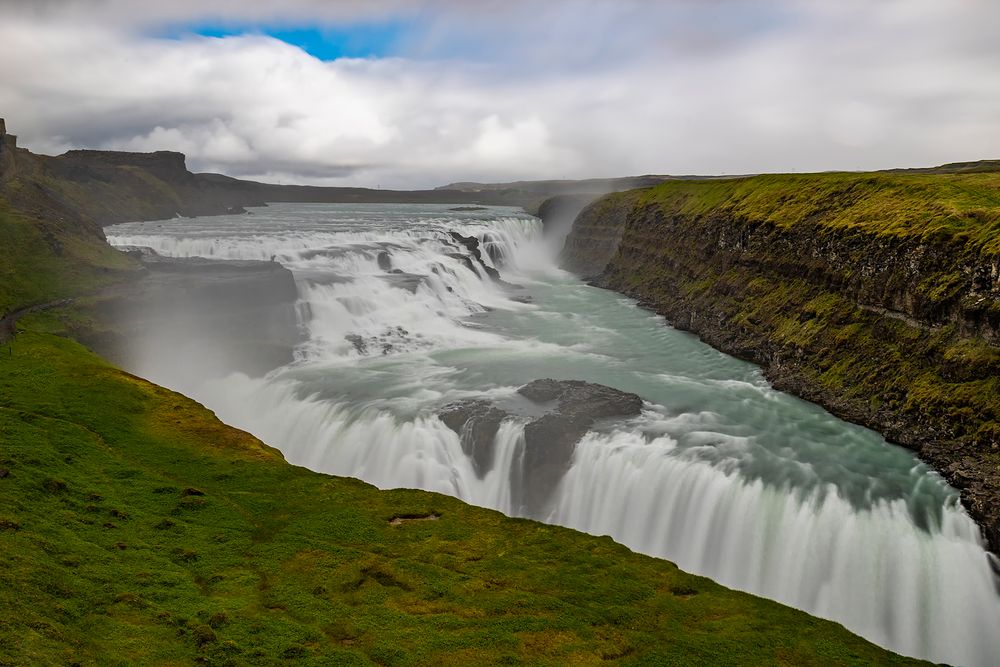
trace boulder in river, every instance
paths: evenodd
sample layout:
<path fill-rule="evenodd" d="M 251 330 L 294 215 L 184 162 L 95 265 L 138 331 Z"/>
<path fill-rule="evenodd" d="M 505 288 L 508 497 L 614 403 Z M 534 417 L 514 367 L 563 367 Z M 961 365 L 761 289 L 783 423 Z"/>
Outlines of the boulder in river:
<path fill-rule="evenodd" d="M 389 271 L 393 269 L 391 257 L 388 252 L 383 250 L 378 253 L 377 258 L 378 267 L 384 271 Z"/>
<path fill-rule="evenodd" d="M 553 491 L 571 464 L 577 443 L 600 419 L 625 418 L 640 414 L 643 400 L 637 395 L 603 385 L 573 380 L 540 379 L 518 388 L 518 394 L 530 403 L 533 417 L 524 427 L 524 439 L 514 457 L 510 472 L 512 507 L 515 514 L 531 517 L 544 517 Z M 447 426 L 460 435 L 464 452 L 472 459 L 475 471 L 481 477 L 491 470 L 495 457 L 495 438 L 500 425 L 504 420 L 518 417 L 518 413 L 482 400 L 456 402 L 445 407 L 437 414 Z"/>
<path fill-rule="evenodd" d="M 475 472 L 481 478 L 491 471 L 495 456 L 495 437 L 502 421 L 511 415 L 486 401 L 479 400 L 463 401 L 446 406 L 438 415 L 443 422 L 460 436 L 463 450 L 472 461 Z"/>

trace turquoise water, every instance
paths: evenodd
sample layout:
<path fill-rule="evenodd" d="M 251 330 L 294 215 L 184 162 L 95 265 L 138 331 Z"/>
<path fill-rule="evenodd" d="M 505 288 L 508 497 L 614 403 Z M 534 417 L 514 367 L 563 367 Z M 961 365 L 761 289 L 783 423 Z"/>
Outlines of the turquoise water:
<path fill-rule="evenodd" d="M 155 355 L 137 364 L 137 371 L 195 396 L 228 421 L 280 448 L 291 462 L 329 473 L 359 477 L 382 487 L 416 487 L 444 493 L 513 514 L 508 477 L 517 463 L 523 425 L 514 418 L 497 433 L 495 469 L 480 479 L 463 453 L 458 438 L 433 415 L 439 407 L 462 398 L 509 398 L 518 386 L 541 377 L 588 380 L 639 394 L 646 402 L 642 417 L 602 425 L 579 442 L 572 466 L 559 483 L 550 506 L 534 518 L 612 537 L 638 551 L 673 560 L 685 569 L 837 621 L 880 644 L 906 654 L 964 665 L 993 665 L 1000 654 L 1000 600 L 978 530 L 959 505 L 957 492 L 907 451 L 887 443 L 876 433 L 839 420 L 816 406 L 772 389 L 756 367 L 720 353 L 619 295 L 589 286 L 553 266 L 555 248 L 541 235 L 538 221 L 512 208 L 493 207 L 481 212 L 455 212 L 442 205 L 273 205 L 252 215 L 123 224 L 106 230 L 113 244 L 148 246 L 165 255 L 278 260 L 297 276 L 300 324 L 307 335 L 294 363 L 262 377 L 200 377 L 195 368 L 178 380 Z M 451 241 L 450 231 L 479 237 L 490 261 L 518 288 L 502 288 L 460 259 L 467 251 Z"/>

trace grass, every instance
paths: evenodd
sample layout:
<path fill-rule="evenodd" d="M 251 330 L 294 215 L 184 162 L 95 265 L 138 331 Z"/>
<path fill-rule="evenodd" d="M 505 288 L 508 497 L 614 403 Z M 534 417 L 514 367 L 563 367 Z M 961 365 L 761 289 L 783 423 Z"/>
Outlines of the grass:
<path fill-rule="evenodd" d="M 121 279 L 121 273 L 135 270 L 131 259 L 109 247 L 96 227 L 41 218 L 16 212 L 0 198 L 0 315 L 17 308 L 93 291 Z"/>
<path fill-rule="evenodd" d="M 1000 254 L 1000 172 L 960 174 L 840 173 L 767 175 L 737 179 L 693 181 L 668 181 L 647 190 L 629 194 L 641 205 L 657 205 L 667 213 L 694 216 L 725 215 L 756 223 L 765 223 L 780 228 L 812 223 L 822 229 L 851 230 L 876 235 L 915 238 L 931 242 L 956 241 L 990 254 Z"/>
<path fill-rule="evenodd" d="M 586 665 L 615 660 L 625 664 L 902 664 L 906 662 L 830 623 L 682 572 L 668 562 L 637 555 L 611 541 L 471 507 L 449 498 L 416 491 L 380 491 L 359 481 L 330 477 L 288 465 L 277 452 L 242 432 L 222 425 L 201 405 L 113 368 L 68 339 L 26 331 L 14 342 L 12 356 L 0 354 L 0 467 L 9 472 L 0 485 L 0 664 L 189 664 L 193 659 L 213 664 L 517 664 Z M 393 522 L 393 518 L 435 516 L 438 520 Z"/>

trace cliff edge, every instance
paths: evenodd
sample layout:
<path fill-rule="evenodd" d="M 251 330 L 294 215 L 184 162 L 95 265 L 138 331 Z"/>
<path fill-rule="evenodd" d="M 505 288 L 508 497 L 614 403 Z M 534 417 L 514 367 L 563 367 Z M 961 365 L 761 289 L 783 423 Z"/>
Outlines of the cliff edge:
<path fill-rule="evenodd" d="M 960 489 L 965 506 L 982 527 L 991 550 L 1000 554 L 1000 174 L 988 169 L 979 173 L 901 173 L 773 175 L 721 181 L 673 181 L 648 189 L 610 195 L 587 207 L 576 220 L 563 251 L 562 265 L 604 287 L 625 293 L 721 350 L 760 364 L 776 387 L 821 404 L 842 418 L 870 427 L 914 451 Z"/>

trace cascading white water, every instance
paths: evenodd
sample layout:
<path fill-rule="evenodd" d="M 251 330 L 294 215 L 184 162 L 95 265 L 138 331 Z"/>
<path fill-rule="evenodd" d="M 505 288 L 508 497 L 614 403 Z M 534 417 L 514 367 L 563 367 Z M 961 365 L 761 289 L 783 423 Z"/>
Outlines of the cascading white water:
<path fill-rule="evenodd" d="M 634 433 L 589 434 L 577 448 L 575 464 L 563 481 L 553 519 L 557 523 L 595 534 L 610 534 L 637 551 L 670 558 L 683 568 L 704 574 L 728 586 L 754 592 L 827 618 L 836 619 L 880 644 L 902 652 L 971 664 L 988 664 L 996 654 L 996 640 L 986 628 L 998 618 L 992 572 L 985 565 L 976 525 L 953 503 L 944 508 L 939 526 L 931 533 L 918 528 L 904 499 L 879 500 L 860 510 L 841 497 L 835 488 L 818 488 L 801 498 L 786 488 L 772 486 L 759 479 L 751 481 L 689 457 L 675 455 L 675 444 L 667 437 L 649 441 Z"/>
<path fill-rule="evenodd" d="M 523 422 L 505 421 L 496 436 L 493 469 L 479 478 L 458 437 L 433 414 L 444 404 L 464 398 L 508 399 L 517 387 L 539 377 L 583 379 L 638 393 L 648 401 L 642 418 L 606 425 L 584 437 L 544 519 L 595 534 L 607 534 L 638 551 L 674 560 L 683 568 L 837 621 L 858 633 L 902 653 L 965 665 L 992 665 L 1000 654 L 1000 598 L 976 527 L 958 504 L 956 492 L 910 455 L 867 430 L 837 420 L 819 408 L 772 390 L 754 367 L 722 355 L 637 308 L 632 301 L 587 286 L 552 267 L 536 221 L 505 208 L 465 214 L 427 206 L 282 206 L 259 211 L 252 220 L 238 216 L 122 225 L 108 231 L 112 243 L 152 247 L 163 255 L 278 260 L 296 274 L 302 324 L 310 334 L 295 363 L 262 377 L 191 378 L 178 388 L 203 401 L 224 419 L 279 447 L 291 462 L 325 472 L 358 477 L 382 487 L 417 487 L 512 513 L 510 475 L 523 447 Z M 452 233 L 480 238 L 483 260 L 522 290 L 496 285 Z"/>

